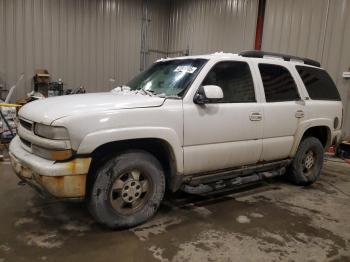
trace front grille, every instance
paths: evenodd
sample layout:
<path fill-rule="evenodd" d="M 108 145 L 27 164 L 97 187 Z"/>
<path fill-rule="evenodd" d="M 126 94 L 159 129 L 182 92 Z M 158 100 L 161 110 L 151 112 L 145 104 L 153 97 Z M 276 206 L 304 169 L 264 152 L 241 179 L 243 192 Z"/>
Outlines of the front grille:
<path fill-rule="evenodd" d="M 26 146 L 30 148 L 31 146 L 31 142 L 28 141 L 22 138 L 20 138 L 21 142 Z"/>
<path fill-rule="evenodd" d="M 32 131 L 33 124 L 29 122 L 22 119 L 19 120 L 19 121 L 22 127 L 23 127 L 28 130 Z"/>

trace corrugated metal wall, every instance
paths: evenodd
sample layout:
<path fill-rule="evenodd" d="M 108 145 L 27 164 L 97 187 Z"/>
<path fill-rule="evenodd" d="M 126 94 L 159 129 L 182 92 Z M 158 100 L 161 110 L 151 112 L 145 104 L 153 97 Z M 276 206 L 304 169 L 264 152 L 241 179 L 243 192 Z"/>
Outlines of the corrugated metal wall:
<path fill-rule="evenodd" d="M 17 97 L 23 96 L 32 89 L 31 84 L 31 79 L 36 68 L 47 68 L 52 75 L 54 79 L 61 78 L 67 83 L 66 88 L 74 88 L 84 85 L 90 91 L 101 91 L 110 89 L 111 85 L 108 79 L 112 77 L 116 78 L 118 83 L 124 82 L 139 71 L 140 61 L 140 48 L 142 5 L 142 0 L 7 0 L 0 0 L 0 81 L 4 82 L 7 87 L 14 83 L 20 72 L 25 72 L 25 83 L 20 85 L 17 91 Z"/>
<path fill-rule="evenodd" d="M 344 130 L 346 135 L 350 137 L 350 80 L 346 80 L 342 77 L 342 73 L 350 69 L 350 1 L 346 0 L 267 0 L 264 28 L 264 32 L 262 44 L 262 50 L 280 52 L 309 57 L 321 61 L 322 66 L 327 69 L 336 83 L 341 94 L 345 110 L 344 121 Z"/>
<path fill-rule="evenodd" d="M 66 84 L 65 88 L 76 88 L 83 84 L 89 92 L 109 90 L 112 86 L 108 79 L 115 78 L 118 84 L 124 83 L 142 68 L 161 57 L 179 55 L 183 55 L 189 47 L 190 54 L 208 53 L 217 51 L 236 52 L 253 47 L 257 7 L 257 0 L 194 0 L 190 1 L 180 0 L 0 0 L 0 80 L 7 88 L 13 84 L 21 73 L 25 72 L 25 81 L 17 88 L 16 97 L 22 97 L 32 90 L 32 78 L 35 69 L 47 68 L 54 79 L 62 78 Z M 141 41 L 141 28 L 146 22 L 146 41 Z M 140 49 L 144 44 L 144 50 Z"/>
<path fill-rule="evenodd" d="M 170 0 L 149 0 L 149 15 L 148 19 L 149 23 L 148 29 L 147 54 L 147 65 L 151 64 L 155 61 L 162 57 L 167 57 L 169 34 L 169 19 L 171 8 Z"/>
<path fill-rule="evenodd" d="M 285 52 L 313 58 L 320 60 L 325 36 L 325 32 L 324 28 L 327 14 L 327 6 L 328 0 L 311 0 L 307 1 L 303 0 L 291 0 L 287 1 L 281 0 L 268 0 L 266 6 L 266 10 L 262 46 L 262 50 L 272 50 L 278 52 Z"/>
<path fill-rule="evenodd" d="M 16 97 L 22 97 L 33 89 L 31 81 L 35 68 L 47 68 L 54 79 L 62 78 L 68 88 L 76 88 L 83 84 L 89 92 L 109 90 L 112 86 L 108 78 L 115 78 L 118 84 L 124 83 L 142 68 L 143 54 L 146 66 L 160 57 L 182 55 L 188 51 L 191 54 L 211 53 L 216 51 L 237 52 L 247 49 L 253 49 L 256 24 L 258 0 L 0 0 L 0 83 L 8 87 L 13 84 L 21 73 L 25 72 L 25 81 L 17 88 Z M 342 72 L 350 68 L 350 0 L 267 0 L 262 46 L 263 50 L 282 52 L 313 58 L 321 61 L 322 65 L 329 71 L 339 87 L 345 107 L 345 130 L 350 136 L 350 80 L 342 79 Z M 146 22 L 146 42 L 141 41 L 141 27 Z M 147 5 L 146 16 L 142 15 Z M 140 50 L 143 43 L 145 50 Z"/>
<path fill-rule="evenodd" d="M 350 1 L 346 0 L 332 0 L 329 9 L 328 20 L 326 30 L 326 36 L 324 50 L 322 56 L 322 64 L 329 72 L 332 76 L 340 90 L 344 106 L 344 125 L 343 130 L 346 136 L 350 139 L 350 79 L 344 79 L 341 74 L 345 71 L 350 71 Z"/>
<path fill-rule="evenodd" d="M 171 53 L 175 52 L 179 53 L 184 52 L 188 49 L 190 54 L 200 54 L 221 51 L 237 53 L 242 50 L 254 48 L 254 41 L 257 13 L 258 0 L 194 0 L 190 1 L 186 0 L 173 0 L 169 31 L 170 35 L 168 51 Z"/>
<path fill-rule="evenodd" d="M 162 57 L 169 56 L 181 56 L 189 53 L 190 55 L 197 54 L 211 53 L 216 51 L 233 52 L 237 52 L 247 49 L 252 49 L 254 45 L 255 30 L 256 24 L 258 0 L 154 0 L 149 2 L 149 17 L 148 48 L 147 59 L 149 64 Z"/>

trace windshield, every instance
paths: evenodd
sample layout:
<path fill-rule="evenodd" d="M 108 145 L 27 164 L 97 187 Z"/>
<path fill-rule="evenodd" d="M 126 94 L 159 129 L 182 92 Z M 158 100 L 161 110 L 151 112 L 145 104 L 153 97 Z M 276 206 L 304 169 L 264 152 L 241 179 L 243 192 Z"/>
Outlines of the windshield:
<path fill-rule="evenodd" d="M 204 65 L 208 61 L 205 59 L 179 59 L 175 60 L 161 61 L 154 64 L 150 67 L 138 75 L 133 79 L 126 84 L 132 90 L 143 90 L 151 93 L 156 95 L 167 96 L 177 96 L 182 97 L 190 83 L 194 80 Z"/>

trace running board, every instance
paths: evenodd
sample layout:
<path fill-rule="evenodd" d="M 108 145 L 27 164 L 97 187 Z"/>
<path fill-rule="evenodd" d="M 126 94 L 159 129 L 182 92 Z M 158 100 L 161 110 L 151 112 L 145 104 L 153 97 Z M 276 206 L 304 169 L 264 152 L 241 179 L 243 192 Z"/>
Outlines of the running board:
<path fill-rule="evenodd" d="M 183 191 L 190 194 L 201 195 L 215 192 L 219 192 L 229 190 L 261 181 L 265 179 L 274 177 L 281 176 L 286 173 L 286 169 L 287 168 L 283 167 L 277 170 L 267 172 L 267 171 L 263 172 L 255 173 L 249 175 L 236 177 L 227 179 L 222 179 L 214 182 L 210 182 L 206 184 L 200 184 L 196 185 L 184 184 L 181 189 Z"/>
<path fill-rule="evenodd" d="M 211 182 L 215 182 L 219 180 L 223 180 L 232 179 L 238 177 L 243 177 L 257 173 L 260 173 L 268 171 L 275 170 L 288 166 L 291 163 L 292 159 L 284 159 L 286 160 L 275 161 L 273 162 L 256 164 L 248 166 L 244 166 L 239 168 L 228 170 L 217 171 L 210 173 L 199 174 L 187 176 L 183 177 L 183 182 L 192 186 L 196 186 L 200 184 L 207 184 Z"/>

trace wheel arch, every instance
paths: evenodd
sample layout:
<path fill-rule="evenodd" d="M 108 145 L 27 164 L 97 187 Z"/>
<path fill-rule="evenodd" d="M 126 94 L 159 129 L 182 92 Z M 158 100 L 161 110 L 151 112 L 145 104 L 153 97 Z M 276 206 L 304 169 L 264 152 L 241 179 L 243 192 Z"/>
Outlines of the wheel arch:
<path fill-rule="evenodd" d="M 90 192 L 92 184 L 95 179 L 96 172 L 99 167 L 106 161 L 112 157 L 116 155 L 126 151 L 137 150 L 142 150 L 151 154 L 160 162 L 163 168 L 165 174 L 166 180 L 167 189 L 172 191 L 176 191 L 180 185 L 181 177 L 183 176 L 179 175 L 176 163 L 176 156 L 174 151 L 170 144 L 165 140 L 158 138 L 140 138 L 136 139 L 131 139 L 114 141 L 103 144 L 99 146 L 91 153 L 92 161 L 90 166 L 86 184 L 87 188 L 86 192 Z"/>
<path fill-rule="evenodd" d="M 291 154 L 292 158 L 295 154 L 301 141 L 306 137 L 311 137 L 309 136 L 315 137 L 320 140 L 320 141 L 325 149 L 326 148 L 330 146 L 332 141 L 332 130 L 328 122 L 327 120 L 327 123 L 323 122 L 324 123 L 313 123 L 299 129 L 296 134 L 294 144 L 292 148 Z"/>
<path fill-rule="evenodd" d="M 305 131 L 302 137 L 303 140 L 305 137 L 309 137 L 311 136 L 317 138 L 322 144 L 325 149 L 331 142 L 331 131 L 329 127 L 327 126 L 315 126 L 311 127 L 306 130 Z"/>

